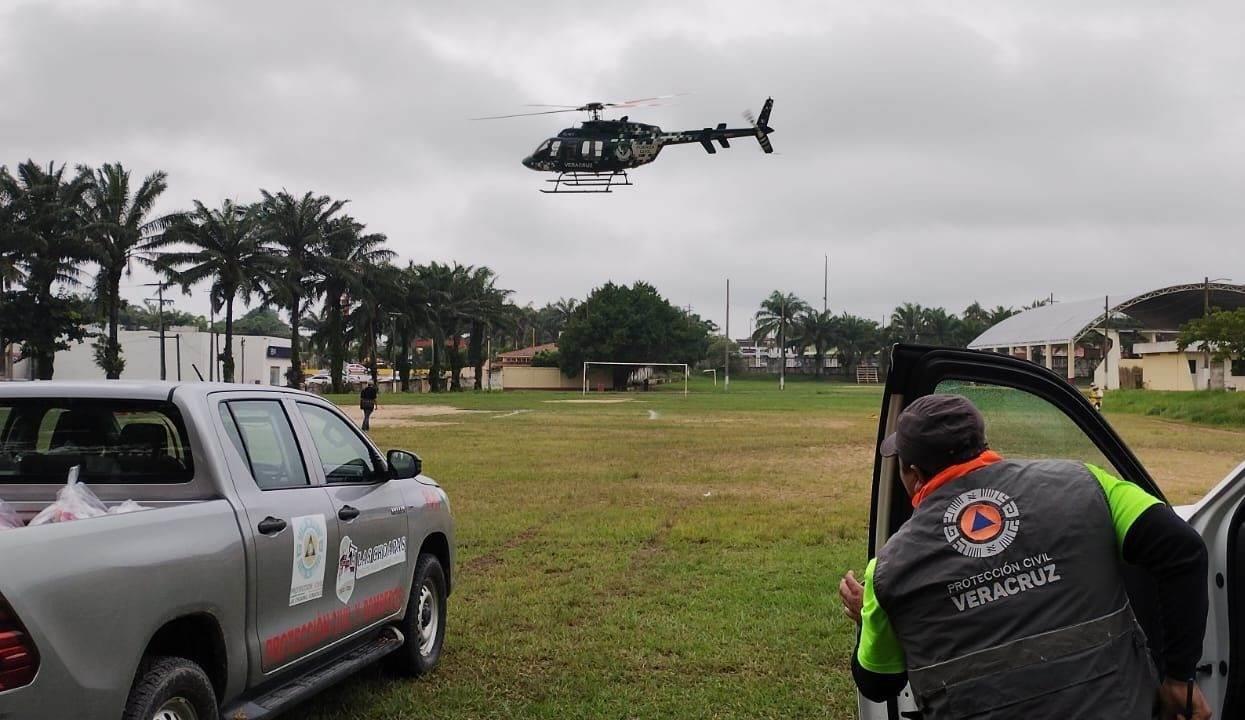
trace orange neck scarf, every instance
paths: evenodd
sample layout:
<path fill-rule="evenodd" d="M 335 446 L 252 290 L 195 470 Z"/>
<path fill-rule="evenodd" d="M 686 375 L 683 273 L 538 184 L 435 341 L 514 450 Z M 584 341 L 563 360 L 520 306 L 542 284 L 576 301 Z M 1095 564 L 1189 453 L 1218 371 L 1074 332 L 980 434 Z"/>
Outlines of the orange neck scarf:
<path fill-rule="evenodd" d="M 912 498 L 912 504 L 915 509 L 926 497 L 946 484 L 966 475 L 978 469 L 994 464 L 1003 460 L 1000 455 L 990 450 L 985 450 L 978 456 L 968 461 L 945 468 L 928 481 L 921 488 Z"/>

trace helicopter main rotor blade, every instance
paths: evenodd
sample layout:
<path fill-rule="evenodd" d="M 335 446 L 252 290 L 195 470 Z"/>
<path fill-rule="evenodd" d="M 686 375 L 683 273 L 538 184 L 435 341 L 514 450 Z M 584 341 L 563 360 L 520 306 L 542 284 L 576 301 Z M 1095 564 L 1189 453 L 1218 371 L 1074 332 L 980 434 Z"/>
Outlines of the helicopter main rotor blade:
<path fill-rule="evenodd" d="M 603 103 L 607 106 L 612 107 L 625 107 L 634 106 L 647 103 L 653 103 L 659 101 L 688 95 L 690 93 L 678 93 L 637 99 L 626 100 L 616 103 Z"/>
<path fill-rule="evenodd" d="M 469 120 L 478 120 L 503 119 L 519 117 L 561 113 L 568 112 L 578 112 L 579 108 L 568 108 L 564 109 L 543 111 L 495 116 L 491 116 L 472 118 Z"/>

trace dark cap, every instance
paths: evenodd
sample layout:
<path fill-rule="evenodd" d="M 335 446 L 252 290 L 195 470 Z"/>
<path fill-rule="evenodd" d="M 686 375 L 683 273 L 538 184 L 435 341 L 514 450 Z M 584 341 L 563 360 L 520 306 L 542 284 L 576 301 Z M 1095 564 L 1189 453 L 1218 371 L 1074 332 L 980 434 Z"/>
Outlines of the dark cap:
<path fill-rule="evenodd" d="M 951 465 L 969 460 L 987 448 L 984 419 L 979 411 L 967 398 L 958 395 L 934 394 L 918 398 L 899 415 L 896 432 L 885 438 L 880 448 L 881 456 L 900 456 L 905 463 L 914 465 L 929 472 L 937 472 Z"/>

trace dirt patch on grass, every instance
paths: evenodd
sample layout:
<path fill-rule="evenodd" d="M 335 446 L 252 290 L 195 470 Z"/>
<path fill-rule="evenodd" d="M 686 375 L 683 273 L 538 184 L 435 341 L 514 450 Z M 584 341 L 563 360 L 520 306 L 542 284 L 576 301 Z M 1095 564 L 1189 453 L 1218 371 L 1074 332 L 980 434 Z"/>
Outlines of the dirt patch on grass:
<path fill-rule="evenodd" d="M 547 400 L 541 401 L 547 403 L 574 404 L 615 404 L 620 403 L 633 402 L 633 398 L 614 398 L 612 399 L 576 399 L 554 400 Z"/>
<path fill-rule="evenodd" d="M 370 424 L 379 427 L 428 427 L 460 424 L 456 422 L 420 420 L 424 418 L 470 414 L 475 414 L 487 411 L 461 409 L 446 405 L 382 405 L 371 416 Z M 363 412 L 357 407 L 339 406 L 357 424 L 362 422 Z"/>

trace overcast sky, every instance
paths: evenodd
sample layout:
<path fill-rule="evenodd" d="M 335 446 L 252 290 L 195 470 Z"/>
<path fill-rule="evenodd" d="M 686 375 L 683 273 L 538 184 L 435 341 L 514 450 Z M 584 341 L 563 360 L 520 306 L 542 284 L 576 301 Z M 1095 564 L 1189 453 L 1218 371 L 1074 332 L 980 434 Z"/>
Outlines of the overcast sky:
<path fill-rule="evenodd" d="M 648 280 L 672 301 L 721 323 L 725 278 L 732 279 L 732 335 L 741 335 L 760 298 L 778 288 L 821 306 L 824 253 L 830 256 L 830 306 L 880 320 L 901 300 L 960 310 L 969 303 L 1018 305 L 1048 294 L 1069 300 L 1228 275 L 1245 282 L 1245 42 L 1245 4 L 1234 3 L 1034 1 L 973 3 L 693 2 L 297 2 L 0 0 L 0 165 L 26 160 L 97 164 L 118 160 L 140 175 L 163 168 L 170 176 L 161 211 L 230 198 L 253 201 L 260 187 L 347 197 L 350 213 L 387 237 L 402 260 L 489 264 L 521 304 L 584 296 L 604 281 Z M 629 111 L 633 119 L 675 129 L 742 123 L 741 112 L 773 95 L 773 156 L 744 139 L 710 157 L 697 146 L 677 146 L 632 174 L 636 185 L 601 197 L 538 194 L 544 176 L 518 164 L 543 139 L 581 119 L 576 113 L 473 123 L 470 117 L 523 111 L 522 104 L 618 100 L 667 93 L 690 93 L 669 106 Z M 137 272 L 125 291 L 132 300 L 144 295 Z M 178 305 L 206 314 L 206 301 L 197 296 Z"/>

